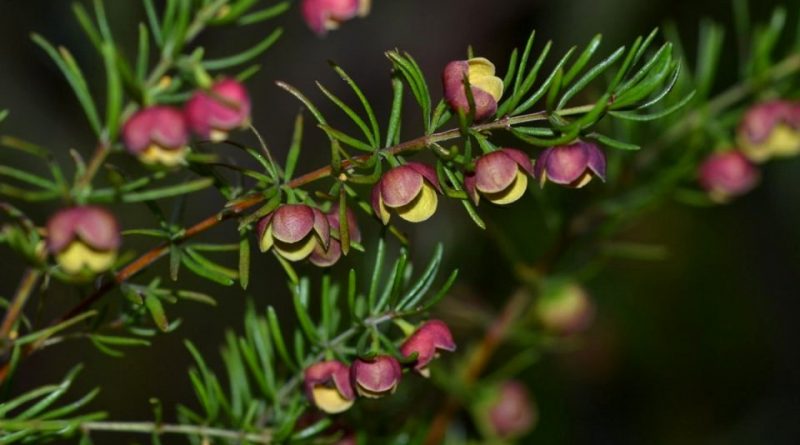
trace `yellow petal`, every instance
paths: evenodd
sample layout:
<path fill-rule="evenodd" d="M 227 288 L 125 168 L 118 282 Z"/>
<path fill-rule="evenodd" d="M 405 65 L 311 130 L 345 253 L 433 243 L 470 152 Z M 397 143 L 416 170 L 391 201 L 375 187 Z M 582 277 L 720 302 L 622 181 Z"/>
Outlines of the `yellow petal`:
<path fill-rule="evenodd" d="M 324 386 L 317 386 L 313 388 L 312 393 L 315 405 L 324 412 L 331 414 L 341 413 L 349 409 L 353 404 L 355 400 L 348 400 L 343 397 L 336 388 L 331 388 Z"/>
<path fill-rule="evenodd" d="M 491 194 L 485 194 L 486 198 L 491 202 L 498 205 L 505 205 L 510 204 L 520 199 L 526 193 L 528 182 L 528 176 L 523 172 L 519 170 L 513 182 L 504 190 L 500 192 Z"/>
<path fill-rule="evenodd" d="M 587 171 L 573 183 L 575 188 L 582 188 L 591 182 L 591 181 L 593 177 L 591 172 Z"/>
<path fill-rule="evenodd" d="M 385 205 L 383 201 L 382 197 L 379 196 L 379 208 L 380 214 L 378 215 L 384 225 L 388 224 L 391 218 L 391 215 L 388 209 Z"/>
<path fill-rule="evenodd" d="M 359 17 L 364 17 L 368 15 L 371 9 L 371 0 L 360 0 L 359 9 L 358 13 Z"/>
<path fill-rule="evenodd" d="M 210 141 L 215 142 L 222 142 L 228 139 L 228 132 L 223 130 L 211 129 L 209 137 Z"/>
<path fill-rule="evenodd" d="M 274 244 L 275 250 L 284 258 L 290 261 L 296 262 L 305 259 L 311 254 L 318 243 L 313 233 L 310 234 L 304 239 L 296 243 L 284 243 L 276 240 Z"/>
<path fill-rule="evenodd" d="M 411 222 L 421 222 L 430 218 L 436 211 L 438 203 L 437 193 L 432 186 L 425 182 L 418 196 L 408 204 L 396 209 L 399 216 L 405 220 Z"/>
<path fill-rule="evenodd" d="M 491 76 L 486 76 L 484 77 L 479 77 L 474 79 L 470 76 L 470 84 L 488 93 L 497 101 L 498 101 L 502 98 L 504 87 L 503 81 L 499 77 Z"/>
<path fill-rule="evenodd" d="M 271 224 L 270 224 L 259 241 L 259 248 L 261 252 L 267 252 L 273 245 L 272 228 Z"/>
<path fill-rule="evenodd" d="M 116 251 L 102 252 L 93 250 L 84 243 L 80 241 L 74 241 L 64 250 L 56 256 L 56 261 L 66 273 L 73 275 L 83 271 L 84 267 L 92 272 L 97 273 L 108 270 L 113 264 L 116 258 Z"/>
<path fill-rule="evenodd" d="M 158 164 L 170 167 L 178 165 L 184 164 L 185 158 L 188 151 L 188 147 L 184 147 L 174 150 L 166 150 L 157 145 L 150 145 L 146 150 L 139 155 L 139 160 L 148 165 Z"/>
<path fill-rule="evenodd" d="M 474 58 L 468 60 L 468 76 L 471 83 L 473 78 L 477 79 L 478 77 L 494 76 L 495 72 L 495 67 L 493 63 L 487 59 L 482 57 Z"/>

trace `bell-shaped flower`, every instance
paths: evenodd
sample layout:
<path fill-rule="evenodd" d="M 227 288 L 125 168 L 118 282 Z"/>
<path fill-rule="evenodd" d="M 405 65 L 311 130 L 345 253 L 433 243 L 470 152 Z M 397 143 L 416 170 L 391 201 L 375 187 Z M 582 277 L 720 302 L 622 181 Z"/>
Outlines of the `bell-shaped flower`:
<path fill-rule="evenodd" d="M 738 144 L 743 153 L 752 161 L 759 163 L 775 158 L 795 156 L 800 153 L 800 104 L 783 100 L 775 100 L 758 104 L 749 109 L 744 116 L 738 128 Z"/>
<path fill-rule="evenodd" d="M 731 150 L 710 155 L 700 166 L 698 170 L 698 179 L 700 184 L 708 193 L 711 199 L 720 203 L 726 202 L 733 198 L 746 194 L 756 186 L 760 177 L 758 169 L 739 151 Z"/>
<path fill-rule="evenodd" d="M 606 168 L 606 161 L 604 153 L 594 144 L 578 140 L 572 144 L 547 148 L 535 163 L 534 172 L 542 187 L 547 181 L 573 188 L 581 188 L 588 184 L 595 176 L 605 182 Z"/>
<path fill-rule="evenodd" d="M 594 320 L 595 308 L 593 301 L 583 287 L 573 282 L 558 283 L 547 286 L 537 302 L 534 310 L 539 321 L 546 330 L 557 335 L 567 336 L 576 334 L 585 331 Z"/>
<path fill-rule="evenodd" d="M 304 20 L 311 30 L 320 35 L 325 35 L 328 31 L 337 29 L 344 22 L 352 19 L 356 17 L 365 17 L 369 13 L 371 6 L 371 0 L 303 0 L 301 6 L 301 10 Z"/>
<path fill-rule="evenodd" d="M 61 269 L 68 274 L 75 275 L 85 273 L 96 274 L 110 269 L 116 259 L 118 251 L 121 245 L 121 237 L 118 222 L 112 214 L 103 208 L 94 206 L 82 206 L 59 211 L 48 220 L 47 227 L 47 247 L 54 256 Z"/>
<path fill-rule="evenodd" d="M 273 212 L 262 218 L 258 224 L 257 229 L 260 251 L 265 252 L 274 249 L 280 256 L 290 261 L 300 261 L 308 257 L 317 247 L 328 248 L 330 239 L 330 227 L 327 219 L 323 213 L 317 209 L 304 204 L 286 204 L 280 206 Z"/>
<path fill-rule="evenodd" d="M 480 157 L 476 162 L 474 173 L 467 175 L 464 181 L 465 188 L 473 201 L 478 204 L 481 195 L 491 202 L 498 205 L 505 205 L 510 204 L 518 200 L 523 196 L 527 189 L 529 175 L 533 175 L 533 165 L 528 155 L 518 149 L 504 148 Z"/>
<path fill-rule="evenodd" d="M 304 384 L 307 397 L 311 403 L 319 409 L 330 414 L 340 413 L 349 409 L 353 404 L 356 397 L 350 379 L 350 368 L 340 361 L 330 360 L 316 363 L 307 368 L 304 373 Z"/>
<path fill-rule="evenodd" d="M 509 380 L 497 385 L 487 388 L 478 404 L 474 408 L 477 424 L 486 436 L 506 440 L 511 440 L 522 437 L 533 430 L 538 420 L 538 410 L 525 385 L 521 382 L 514 380 Z"/>
<path fill-rule="evenodd" d="M 233 79 L 224 79 L 214 83 L 208 91 L 197 90 L 186 104 L 184 110 L 190 128 L 199 136 L 217 142 L 227 139 L 229 132 L 246 126 L 250 123 L 251 102 L 248 93 L 243 84 Z"/>
<path fill-rule="evenodd" d="M 390 210 L 396 212 L 400 218 L 410 222 L 421 222 L 430 218 L 436 211 L 438 204 L 437 190 L 440 194 L 441 190 L 435 171 L 427 165 L 411 162 L 392 169 L 385 173 L 372 190 L 372 206 L 375 213 L 385 225 L 389 223 L 391 215 Z"/>
<path fill-rule="evenodd" d="M 378 398 L 393 393 L 399 384 L 402 376 L 402 369 L 399 362 L 393 357 L 386 355 L 380 355 L 370 359 L 356 359 L 351 366 L 351 378 L 356 390 L 359 395 L 370 398 Z"/>
<path fill-rule="evenodd" d="M 416 360 L 414 364 L 414 370 L 424 377 L 430 377 L 429 364 L 438 356 L 438 352 L 442 350 L 451 352 L 456 350 L 456 346 L 449 328 L 443 321 L 437 320 L 429 320 L 417 329 L 401 346 L 400 351 L 404 357 L 411 357 L 416 353 Z"/>
<path fill-rule="evenodd" d="M 166 106 L 152 106 L 141 110 L 137 112 L 127 120 L 122 130 L 122 138 L 128 151 L 145 164 L 158 164 L 169 167 L 184 163 L 188 151 L 189 133 L 184 114 L 178 109 Z"/>
<path fill-rule="evenodd" d="M 332 234 L 329 245 L 325 248 L 323 244 L 318 244 L 309 258 L 310 262 L 319 267 L 329 267 L 335 264 L 342 256 L 341 236 L 340 231 L 341 230 L 339 209 L 339 205 L 334 205 L 330 211 L 326 215 Z M 353 212 L 348 207 L 346 210 L 349 240 L 357 243 L 361 243 L 361 233 L 359 229 L 357 221 Z"/>
<path fill-rule="evenodd" d="M 485 58 L 472 58 L 468 60 L 453 61 L 447 64 L 443 73 L 444 99 L 454 111 L 466 114 L 470 113 L 470 105 L 464 80 L 468 80 L 475 108 L 473 117 L 477 121 L 482 121 L 494 115 L 497 110 L 498 103 L 502 97 L 504 87 L 503 80 L 496 76 L 494 63 Z"/>

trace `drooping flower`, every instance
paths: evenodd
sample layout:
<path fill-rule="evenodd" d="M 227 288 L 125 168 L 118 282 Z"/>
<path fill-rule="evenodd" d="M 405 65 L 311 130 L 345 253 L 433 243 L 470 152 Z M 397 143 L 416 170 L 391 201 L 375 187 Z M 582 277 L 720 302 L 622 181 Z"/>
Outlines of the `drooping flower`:
<path fill-rule="evenodd" d="M 356 359 L 351 366 L 351 377 L 356 390 L 359 395 L 370 398 L 378 398 L 393 393 L 399 384 L 402 376 L 402 370 L 399 362 L 393 357 L 386 355 L 380 355 L 370 359 Z"/>
<path fill-rule="evenodd" d="M 502 97 L 504 87 L 502 79 L 496 76 L 494 63 L 485 58 L 471 58 L 471 59 L 450 62 L 445 68 L 443 74 L 443 83 L 445 100 L 453 110 L 462 112 L 467 115 L 470 111 L 470 106 L 463 79 L 468 79 L 475 107 L 474 116 L 475 121 L 482 121 L 494 115 L 497 110 L 498 103 Z"/>
<path fill-rule="evenodd" d="M 466 190 L 474 202 L 478 204 L 481 195 L 491 202 L 498 205 L 505 205 L 513 203 L 522 197 L 527 189 L 528 181 L 528 175 L 533 175 L 533 165 L 528 155 L 518 149 L 504 148 L 480 157 L 476 162 L 474 173 L 466 176 L 464 182 Z"/>
<path fill-rule="evenodd" d="M 317 209 L 304 204 L 285 204 L 280 207 L 260 220 L 257 229 L 260 251 L 265 252 L 273 248 L 280 256 L 290 261 L 300 261 L 308 257 L 319 246 L 327 248 L 330 241 L 330 227 L 327 219 L 323 213 Z"/>
<path fill-rule="evenodd" d="M 414 370 L 425 377 L 430 377 L 429 363 L 438 356 L 438 351 L 443 350 L 452 352 L 456 350 L 456 346 L 449 328 L 443 321 L 437 320 L 429 320 L 417 329 L 401 346 L 400 351 L 404 357 L 410 357 L 416 353 L 416 360 L 414 364 Z"/>
<path fill-rule="evenodd" d="M 738 131 L 738 140 L 740 148 L 745 155 L 751 160 L 758 163 L 774 158 L 794 156 L 800 154 L 800 104 L 783 100 L 774 100 L 755 105 L 747 111 L 740 124 Z"/>
<path fill-rule="evenodd" d="M 595 176 L 605 182 L 606 166 L 605 154 L 594 144 L 578 140 L 572 144 L 547 148 L 535 163 L 534 172 L 542 187 L 547 181 L 573 188 L 581 188 L 588 184 Z"/>
<path fill-rule="evenodd" d="M 198 136 L 218 142 L 226 139 L 230 131 L 247 126 L 250 121 L 251 103 L 248 93 L 243 84 L 233 79 L 224 79 L 217 82 L 207 91 L 198 90 L 185 105 L 185 113 L 189 126 Z"/>
<path fill-rule="evenodd" d="M 323 244 L 318 244 L 309 258 L 310 262 L 319 267 L 329 267 L 335 264 L 342 257 L 341 235 L 331 236 L 329 246 L 326 249 Z M 350 241 L 360 243 L 361 241 L 361 235 L 356 218 L 351 209 L 346 209 L 348 232 Z M 338 233 L 341 229 L 340 224 L 339 205 L 334 205 L 330 211 L 325 215 L 332 231 Z"/>
<path fill-rule="evenodd" d="M 311 30 L 320 35 L 325 35 L 328 31 L 338 29 L 341 24 L 356 17 L 365 17 L 369 13 L 371 6 L 371 0 L 304 0 L 300 7 L 305 21 Z"/>
<path fill-rule="evenodd" d="M 757 184 L 760 176 L 757 167 L 750 162 L 740 151 L 731 150 L 710 155 L 698 168 L 698 179 L 701 185 L 709 194 L 712 200 L 722 203 L 751 191 Z"/>
<path fill-rule="evenodd" d="M 427 220 L 435 213 L 438 203 L 437 191 L 441 194 L 441 189 L 435 171 L 427 165 L 412 162 L 389 170 L 373 188 L 372 193 L 372 206 L 375 213 L 384 224 L 388 224 L 391 216 L 390 210 L 394 211 L 403 219 L 410 222 L 421 222 Z"/>
<path fill-rule="evenodd" d="M 178 109 L 166 106 L 152 106 L 139 111 L 128 119 L 122 129 L 122 137 L 128 151 L 138 157 L 140 161 L 146 164 L 159 164 L 170 167 L 183 163 L 188 152 L 189 134 L 184 114 Z"/>
<path fill-rule="evenodd" d="M 121 243 L 120 229 L 116 219 L 111 213 L 101 207 L 91 206 L 83 206 L 61 210 L 51 217 L 47 224 L 47 246 L 49 250 L 55 257 L 57 263 L 65 273 L 73 275 L 87 272 L 93 274 L 103 272 L 111 268 L 117 256 Z"/>
<path fill-rule="evenodd" d="M 355 400 L 355 393 L 350 382 L 350 369 L 344 363 L 334 360 L 315 363 L 304 371 L 304 385 L 307 396 L 314 406 L 327 413 L 332 414 L 344 412 L 352 406 Z"/>
<path fill-rule="evenodd" d="M 593 321 L 595 312 L 595 306 L 587 292 L 579 285 L 573 282 L 553 284 L 546 289 L 536 303 L 535 312 L 539 321 L 546 330 L 558 335 L 567 336 L 579 333 L 587 329 Z"/>
<path fill-rule="evenodd" d="M 481 401 L 477 405 L 474 410 L 478 425 L 486 436 L 507 440 L 518 438 L 532 431 L 538 421 L 538 411 L 527 389 L 523 383 L 515 380 L 510 380 L 495 386 L 488 388 Z"/>

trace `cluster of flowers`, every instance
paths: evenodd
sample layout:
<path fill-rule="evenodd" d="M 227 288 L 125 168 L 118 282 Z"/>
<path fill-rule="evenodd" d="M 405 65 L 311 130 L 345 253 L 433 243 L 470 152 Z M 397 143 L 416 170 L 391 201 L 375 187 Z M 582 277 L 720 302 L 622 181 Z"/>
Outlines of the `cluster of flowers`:
<path fill-rule="evenodd" d="M 744 115 L 737 132 L 737 148 L 728 149 L 711 154 L 700 166 L 698 172 L 699 183 L 708 193 L 712 200 L 723 203 L 749 192 L 757 185 L 760 175 L 757 165 L 772 159 L 791 157 L 800 154 L 800 103 L 783 100 L 772 100 L 755 105 Z"/>
<path fill-rule="evenodd" d="M 226 139 L 229 132 L 249 124 L 251 104 L 247 91 L 241 83 L 231 79 L 223 79 L 213 84 L 208 90 L 197 90 L 182 109 L 160 105 L 145 107 L 134 114 L 126 121 L 122 131 L 122 138 L 127 150 L 145 164 L 172 167 L 184 163 L 189 150 L 190 129 L 199 137 L 217 141 Z M 120 228 L 115 216 L 105 209 L 97 206 L 80 206 L 62 210 L 53 215 L 47 223 L 47 247 L 63 271 L 72 276 L 92 275 L 106 271 L 114 265 L 121 243 Z"/>
<path fill-rule="evenodd" d="M 310 366 L 305 370 L 304 383 L 306 394 L 312 405 L 329 414 L 341 413 L 349 409 L 354 403 L 357 396 L 377 398 L 391 394 L 397 389 L 403 375 L 403 365 L 392 355 L 378 355 L 370 358 L 358 358 L 349 366 L 338 360 L 321 361 Z M 430 375 L 429 365 L 438 355 L 439 350 L 454 351 L 456 346 L 449 328 L 444 322 L 437 320 L 428 320 L 404 341 L 400 348 L 401 355 L 410 362 L 407 366 L 426 378 Z"/>

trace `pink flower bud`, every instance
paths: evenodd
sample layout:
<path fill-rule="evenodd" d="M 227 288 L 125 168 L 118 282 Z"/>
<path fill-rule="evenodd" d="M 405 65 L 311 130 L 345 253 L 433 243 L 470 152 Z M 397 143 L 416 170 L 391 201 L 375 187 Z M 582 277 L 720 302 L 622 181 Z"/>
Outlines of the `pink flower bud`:
<path fill-rule="evenodd" d="M 122 137 L 128 151 L 139 158 L 144 164 L 160 164 L 166 166 L 173 166 L 183 163 L 188 150 L 189 135 L 185 118 L 182 112 L 176 108 L 164 106 L 154 106 L 140 110 L 128 119 L 122 130 Z"/>
<path fill-rule="evenodd" d="M 709 194 L 712 200 L 722 203 L 726 202 L 735 197 L 748 193 L 757 185 L 760 176 L 758 170 L 741 152 L 734 150 L 716 153 L 709 156 L 700 166 L 698 170 L 698 178 L 701 185 Z"/>
<path fill-rule="evenodd" d="M 341 258 L 342 250 L 340 241 L 341 235 L 335 237 L 331 237 L 329 245 L 327 249 L 319 243 L 309 258 L 310 262 L 319 267 L 329 267 L 335 264 Z M 346 211 L 349 238 L 351 242 L 361 243 L 361 235 L 356 218 L 351 210 L 347 207 Z M 339 205 L 334 205 L 330 211 L 325 215 L 332 231 L 340 232 Z"/>
<path fill-rule="evenodd" d="M 350 380 L 350 369 L 344 364 L 338 361 L 332 360 L 317 363 L 307 368 L 304 374 L 304 384 L 307 397 L 312 404 L 324 412 L 333 414 L 345 411 L 353 405 L 355 396 Z"/>
<path fill-rule="evenodd" d="M 73 275 L 88 271 L 93 274 L 103 272 L 111 268 L 121 245 L 120 229 L 116 219 L 111 213 L 101 207 L 91 206 L 82 206 L 59 211 L 51 217 L 47 224 L 47 246 L 49 250 L 55 257 L 56 261 L 65 272 Z"/>
<path fill-rule="evenodd" d="M 444 99 L 454 111 L 460 111 L 467 115 L 470 111 L 470 106 L 463 79 L 468 79 L 475 107 L 474 119 L 481 122 L 495 114 L 499 102 L 503 94 L 504 85 L 502 80 L 495 75 L 495 66 L 486 58 L 473 58 L 468 60 L 450 62 L 445 68 L 443 74 Z"/>
<path fill-rule="evenodd" d="M 430 377 L 430 371 L 428 367 L 431 361 L 438 356 L 438 351 L 443 350 L 452 352 L 456 350 L 456 346 L 451 333 L 447 325 L 443 322 L 439 320 L 430 320 L 417 329 L 402 345 L 400 350 L 404 357 L 411 357 L 413 354 L 417 354 L 414 366 L 414 370 L 425 377 Z"/>
<path fill-rule="evenodd" d="M 521 198 L 527 190 L 528 180 L 528 175 L 533 175 L 533 165 L 528 155 L 518 149 L 504 148 L 483 156 L 476 161 L 474 174 L 467 175 L 464 182 L 466 190 L 474 202 L 478 204 L 481 194 L 492 203 L 499 205 L 511 204 Z"/>
<path fill-rule="evenodd" d="M 352 19 L 356 17 L 365 17 L 369 13 L 371 5 L 371 0 L 303 0 L 301 7 L 302 14 L 307 24 L 313 31 L 319 35 L 324 35 L 330 30 L 335 30 L 344 22 Z"/>
<path fill-rule="evenodd" d="M 800 104 L 782 100 L 774 100 L 755 105 L 745 114 L 738 130 L 738 140 L 741 150 L 750 160 L 760 163 L 773 158 L 794 156 L 800 153 Z"/>
<path fill-rule="evenodd" d="M 308 257 L 319 245 L 327 250 L 330 240 L 330 226 L 324 214 L 320 211 L 307 205 L 297 204 L 285 204 L 280 207 L 260 220 L 257 229 L 260 251 L 265 252 L 274 248 L 279 255 L 290 261 L 300 261 Z"/>
<path fill-rule="evenodd" d="M 208 91 L 197 91 L 185 105 L 185 113 L 189 126 L 198 136 L 219 142 L 226 139 L 230 131 L 247 126 L 250 121 L 251 102 L 247 91 L 243 85 L 234 79 L 225 79 L 215 83 Z"/>
<path fill-rule="evenodd" d="M 362 359 L 358 359 L 351 365 L 351 378 L 359 395 L 370 398 L 378 398 L 393 393 L 399 384 L 402 376 L 402 370 L 398 361 L 393 357 L 386 355 L 381 355 L 370 360 Z"/>
<path fill-rule="evenodd" d="M 391 216 L 389 210 L 393 210 L 403 219 L 410 222 L 421 222 L 427 220 L 435 213 L 438 203 L 437 191 L 441 194 L 441 189 L 435 171 L 427 165 L 412 162 L 389 170 L 373 188 L 372 193 L 372 206 L 375 213 L 384 224 L 388 224 Z"/>
<path fill-rule="evenodd" d="M 487 399 L 480 404 L 476 414 L 479 420 L 479 424 L 487 436 L 508 440 L 521 437 L 533 430 L 538 419 L 538 412 L 523 382 L 512 380 L 505 382 L 498 387 L 491 389 Z"/>
<path fill-rule="evenodd" d="M 535 164 L 534 171 L 542 187 L 547 181 L 573 188 L 581 188 L 587 185 L 595 176 L 605 182 L 606 164 L 605 155 L 595 144 L 584 142 L 579 140 L 571 144 L 549 148 L 543 152 Z"/>
<path fill-rule="evenodd" d="M 535 309 L 538 319 L 545 329 L 555 334 L 567 336 L 579 333 L 587 329 L 594 319 L 595 307 L 590 297 L 582 287 L 574 283 L 551 285 L 537 301 Z"/>

